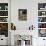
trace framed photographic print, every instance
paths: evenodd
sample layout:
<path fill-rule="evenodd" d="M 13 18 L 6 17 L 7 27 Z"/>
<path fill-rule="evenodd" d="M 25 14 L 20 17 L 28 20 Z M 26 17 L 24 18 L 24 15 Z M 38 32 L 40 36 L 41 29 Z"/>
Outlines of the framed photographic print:
<path fill-rule="evenodd" d="M 18 12 L 18 19 L 22 21 L 26 21 L 27 19 L 27 9 L 19 9 Z"/>

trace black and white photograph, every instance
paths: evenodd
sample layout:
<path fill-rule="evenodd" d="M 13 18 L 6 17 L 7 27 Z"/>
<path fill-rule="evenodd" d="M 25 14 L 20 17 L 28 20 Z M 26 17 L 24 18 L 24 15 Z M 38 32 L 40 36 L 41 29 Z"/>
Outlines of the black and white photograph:
<path fill-rule="evenodd" d="M 18 16 L 20 21 L 26 21 L 27 19 L 27 9 L 18 9 L 18 13 L 19 11 Z"/>

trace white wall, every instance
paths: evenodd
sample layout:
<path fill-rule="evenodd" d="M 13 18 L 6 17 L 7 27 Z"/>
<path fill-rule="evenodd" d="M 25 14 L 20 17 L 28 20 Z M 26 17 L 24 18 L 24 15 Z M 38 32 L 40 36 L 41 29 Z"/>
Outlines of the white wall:
<path fill-rule="evenodd" d="M 38 36 L 38 30 L 37 30 L 37 27 L 38 27 L 38 18 L 37 17 L 38 17 L 38 3 L 46 3 L 46 0 L 11 0 L 11 22 L 14 23 L 14 25 L 16 25 L 16 29 L 18 29 L 16 30 L 17 31 L 17 30 L 28 30 L 28 27 L 31 26 L 32 24 L 35 26 L 35 32 L 36 32 L 36 34 L 33 33 L 34 34 L 34 38 L 33 38 L 33 46 L 41 46 L 41 45 L 38 45 L 42 43 L 43 44 L 43 40 L 41 40 L 42 38 L 35 37 L 35 36 Z M 20 21 L 18 20 L 18 9 L 27 9 L 27 21 Z M 20 32 L 18 31 L 18 32 Z M 40 43 L 38 44 L 38 43 Z M 37 39 L 37 40 L 36 40 Z"/>
<path fill-rule="evenodd" d="M 16 26 L 17 30 L 28 30 L 29 26 L 33 25 L 32 24 L 36 26 L 38 24 L 34 24 L 37 23 L 37 12 L 36 14 L 37 10 L 37 2 L 28 0 L 18 0 L 20 1 L 16 0 L 12 0 L 11 3 L 11 17 L 12 15 L 11 19 L 12 21 L 10 22 L 13 22 Z M 18 9 L 27 9 L 27 21 L 19 21 L 18 18 Z M 33 4 L 35 5 L 32 5 Z"/>
<path fill-rule="evenodd" d="M 8 3 L 8 0 L 0 0 L 0 3 Z"/>
<path fill-rule="evenodd" d="M 46 0 L 11 0 L 11 22 L 15 24 L 13 25 L 16 25 L 16 29 L 19 30 L 28 30 L 29 28 L 29 26 L 34 25 L 36 30 L 38 26 L 37 22 L 38 24 L 38 17 L 37 19 L 38 11 L 38 3 L 42 2 L 41 3 L 43 2 L 44 4 L 46 1 Z M 18 18 L 18 9 L 27 9 L 27 21 L 19 21 Z"/>

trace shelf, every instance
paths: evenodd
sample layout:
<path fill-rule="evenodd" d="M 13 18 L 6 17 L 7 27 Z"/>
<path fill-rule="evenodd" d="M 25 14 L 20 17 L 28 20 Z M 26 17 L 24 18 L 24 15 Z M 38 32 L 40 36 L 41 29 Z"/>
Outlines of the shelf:
<path fill-rule="evenodd" d="M 46 23 L 46 22 L 37 22 L 40 23 Z"/>
<path fill-rule="evenodd" d="M 5 37 L 8 37 L 8 22 L 9 24 L 8 19 L 9 19 L 8 16 L 8 3 L 0 3 L 0 28 L 1 32 L 0 30 L 0 35 L 5 35 Z"/>
<path fill-rule="evenodd" d="M 0 16 L 1 17 L 9 17 L 7 16 Z"/>
<path fill-rule="evenodd" d="M 46 3 L 38 3 L 38 36 L 41 37 L 46 37 Z"/>
<path fill-rule="evenodd" d="M 46 10 L 37 10 L 40 11 L 46 11 Z"/>
<path fill-rule="evenodd" d="M 0 10 L 1 11 L 9 11 L 7 10 Z"/>
<path fill-rule="evenodd" d="M 9 23 L 7 22 L 0 22 L 1 23 Z"/>
<path fill-rule="evenodd" d="M 46 29 L 46 28 L 37 28 L 40 29 Z"/>
<path fill-rule="evenodd" d="M 42 16 L 37 16 L 40 17 L 46 17 L 46 15 Z"/>

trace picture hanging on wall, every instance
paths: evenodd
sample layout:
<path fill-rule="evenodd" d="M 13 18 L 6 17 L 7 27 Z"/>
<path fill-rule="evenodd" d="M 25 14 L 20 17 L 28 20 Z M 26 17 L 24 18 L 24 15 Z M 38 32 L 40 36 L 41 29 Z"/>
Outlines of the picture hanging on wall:
<path fill-rule="evenodd" d="M 19 9 L 18 12 L 18 19 L 21 21 L 26 21 L 27 19 L 27 9 Z"/>

